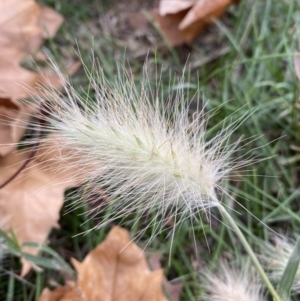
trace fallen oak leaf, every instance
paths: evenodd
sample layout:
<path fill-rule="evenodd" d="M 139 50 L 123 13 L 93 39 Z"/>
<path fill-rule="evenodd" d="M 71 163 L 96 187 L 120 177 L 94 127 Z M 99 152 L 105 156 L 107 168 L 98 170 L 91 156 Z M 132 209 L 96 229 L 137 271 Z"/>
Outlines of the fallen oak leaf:
<path fill-rule="evenodd" d="M 23 99 L 29 97 L 34 97 L 42 93 L 44 97 L 44 92 L 40 92 L 46 90 L 46 87 L 55 88 L 60 89 L 65 83 L 61 77 L 57 75 L 56 71 L 45 73 L 32 71 L 25 69 L 20 66 L 13 63 L 9 61 L 0 60 L 0 97 L 6 97 L 14 99 Z M 81 62 L 74 62 L 67 67 L 67 74 L 71 75 L 76 72 L 81 65 Z M 5 72 L 1 71 L 5 70 Z"/>
<path fill-rule="evenodd" d="M 17 0 L 13 1 L 5 0 L 0 2 L 0 49 L 1 57 L 8 58 L 12 61 L 19 63 L 25 53 L 29 53 L 35 50 L 28 42 L 34 36 L 38 35 L 40 31 L 37 25 L 39 9 L 39 5 L 32 0 L 25 0 L 21 2 Z"/>
<path fill-rule="evenodd" d="M 143 300 L 152 301 L 165 301 L 167 300 L 163 294 L 162 287 L 162 282 L 163 274 L 162 270 L 151 272 L 141 249 L 132 242 L 126 230 L 119 227 L 114 227 L 110 232 L 105 240 L 87 255 L 81 264 L 73 258 L 72 262 L 78 273 L 78 279 L 76 283 L 70 283 L 65 286 L 65 293 L 62 288 L 58 288 L 52 292 L 45 288 L 38 301 L 69 301 L 73 300 L 84 301 L 139 301 Z"/>
<path fill-rule="evenodd" d="M 27 57 L 29 57 L 34 53 L 37 60 L 46 60 L 47 56 L 42 53 L 42 52 L 38 50 L 42 44 L 44 39 L 53 38 L 56 34 L 59 28 L 64 21 L 63 17 L 54 10 L 48 7 L 39 7 L 39 12 L 37 20 L 37 25 L 39 29 L 37 34 L 28 39 L 27 44 L 31 45 L 29 49 L 27 49 Z"/>
<path fill-rule="evenodd" d="M 4 156 L 16 148 L 16 144 L 25 132 L 27 122 L 30 118 L 38 109 L 38 105 L 28 105 L 23 101 L 19 101 L 18 99 L 41 94 L 45 97 L 45 92 L 40 92 L 40 87 L 46 86 L 51 87 L 51 89 L 63 87 L 63 79 L 55 73 L 40 73 L 27 70 L 11 62 L 0 60 L 0 156 Z M 67 73 L 71 75 L 77 71 L 80 66 L 80 62 L 75 62 L 67 67 Z M 6 72 L 1 72 L 1 70 L 6 70 Z"/>
<path fill-rule="evenodd" d="M 0 98 L 0 134 L 1 132 L 0 139 L 0 156 L 4 156 L 10 152 L 16 147 L 15 143 L 21 138 L 25 130 L 24 128 L 19 125 L 22 123 L 27 123 L 30 117 L 29 112 L 29 107 L 22 103 L 12 99 L 6 98 Z"/>
<path fill-rule="evenodd" d="M 181 33 L 178 28 L 179 25 L 182 20 L 187 13 L 187 10 L 181 11 L 175 14 L 169 14 L 162 16 L 160 14 L 158 9 L 154 9 L 149 12 L 150 17 L 155 21 L 157 25 L 162 31 L 168 43 L 173 46 L 184 44 L 186 41 L 184 37 Z"/>
<path fill-rule="evenodd" d="M 294 68 L 296 76 L 300 83 L 300 56 L 294 56 Z"/>
<path fill-rule="evenodd" d="M 80 290 L 76 285 L 74 282 L 68 282 L 67 285 L 59 287 L 52 291 L 47 288 L 44 289 L 41 296 L 40 295 L 39 301 L 89 301 L 85 299 L 82 299 L 82 295 Z"/>
<path fill-rule="evenodd" d="M 43 41 L 43 38 L 54 36 L 57 30 L 63 21 L 64 18 L 50 8 L 43 8 L 33 0 L 22 0 L 21 2 L 18 0 L 4 0 L 0 2 L 0 49 L 1 57 L 16 63 L 17 65 L 23 57 L 36 51 L 41 45 Z"/>
<path fill-rule="evenodd" d="M 181 32 L 185 38 L 188 42 L 192 41 L 204 27 L 212 23 L 213 23 L 213 18 L 219 18 L 225 11 L 228 6 L 234 2 L 237 2 L 234 0 L 200 0 L 202 1 L 197 1 L 181 22 L 178 27 Z"/>
<path fill-rule="evenodd" d="M 159 14 L 160 16 L 164 16 L 170 14 L 176 14 L 190 8 L 195 4 L 196 0 L 188 1 L 190 0 L 181 1 L 183 0 L 169 0 L 167 1 L 160 1 L 159 6 Z"/>
<path fill-rule="evenodd" d="M 17 99 L 22 99 L 39 94 L 39 87 L 47 85 L 52 87 L 59 88 L 63 84 L 60 79 L 55 73 L 51 73 L 45 74 L 31 71 L 23 68 L 13 63 L 8 61 L 0 60 L 0 97 L 4 97 L 16 100 Z"/>
<path fill-rule="evenodd" d="M 39 26 L 42 30 L 42 36 L 44 39 L 49 38 L 51 38 L 55 36 L 57 31 L 63 22 L 63 17 L 54 10 L 48 7 L 42 7 L 39 15 L 38 22 Z"/>
<path fill-rule="evenodd" d="M 205 27 L 213 22 L 213 18 L 217 18 L 221 16 L 229 5 L 238 1 L 236 0 L 200 0 L 196 1 L 174 0 L 161 0 L 159 6 L 159 10 L 154 10 L 149 13 L 157 23 L 170 44 L 173 46 L 191 42 L 201 31 Z"/>
<path fill-rule="evenodd" d="M 28 87 L 52 83 L 53 87 L 59 87 L 62 85 L 56 75 L 52 75 L 48 76 L 33 72 L 7 62 L 0 62 L 0 68 L 7 69 L 6 73 L 0 73 L 0 152 L 0 156 L 4 156 L 16 148 L 16 143 L 20 140 L 26 129 L 26 125 L 32 114 L 36 112 L 38 106 L 33 104 L 29 105 L 22 101 L 17 100 L 17 98 L 23 98 L 28 97 L 31 93 L 35 93 Z"/>
<path fill-rule="evenodd" d="M 172 301 L 180 301 L 180 294 L 182 290 L 183 286 L 183 284 L 179 282 L 180 283 L 171 284 L 165 276 L 163 279 L 163 285 L 166 291 L 168 296 L 170 296 L 171 300 Z M 157 270 L 161 269 L 161 264 L 160 262 L 161 258 L 161 254 L 162 253 L 158 252 L 150 256 L 149 260 L 148 260 L 150 265 L 153 270 Z"/>
<path fill-rule="evenodd" d="M 69 163 L 66 170 L 63 166 L 64 162 L 63 155 L 60 150 L 59 145 L 48 145 L 47 137 L 43 142 L 34 159 L 28 165 L 14 180 L 9 182 L 4 188 L 0 190 L 0 220 L 6 220 L 5 224 L 0 227 L 8 233 L 13 229 L 20 245 L 25 242 L 44 243 L 51 229 L 58 226 L 59 213 L 63 203 L 65 189 L 79 185 L 80 183 L 78 174 L 81 172 L 74 166 Z M 28 156 L 27 152 L 23 151 L 17 151 L 0 158 L 0 183 L 4 182 L 19 169 Z M 23 266 L 21 276 L 26 275 L 31 268 L 32 264 L 22 259 Z M 23 248 L 23 251 L 35 255 L 38 253 L 38 249 L 28 248 Z M 58 169 L 61 168 L 61 173 Z"/>
<path fill-rule="evenodd" d="M 26 122 L 35 111 L 17 100 L 29 97 L 39 95 L 39 87 L 44 85 L 53 88 L 60 88 L 64 84 L 56 73 L 47 73 L 35 72 L 25 69 L 19 65 L 21 59 L 37 51 L 42 43 L 44 38 L 54 36 L 63 21 L 63 17 L 50 8 L 41 6 L 33 0 L 4 0 L 0 2 L 0 100 L 0 141 L 0 155 L 4 156 L 15 148 L 16 144 L 24 133 L 26 126 Z M 15 104 L 17 108 L 10 108 L 2 104 L 4 100 Z M 71 75 L 78 69 L 73 67 L 67 75 Z M 16 123 L 23 123 L 22 127 L 16 128 Z"/>

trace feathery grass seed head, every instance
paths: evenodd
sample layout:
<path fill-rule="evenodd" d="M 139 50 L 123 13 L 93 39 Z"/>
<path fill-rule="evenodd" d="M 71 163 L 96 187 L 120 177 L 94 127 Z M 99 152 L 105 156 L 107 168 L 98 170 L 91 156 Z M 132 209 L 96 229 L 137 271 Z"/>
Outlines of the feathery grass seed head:
<path fill-rule="evenodd" d="M 247 161 L 230 161 L 229 158 L 237 149 L 238 142 L 230 144 L 229 137 L 245 116 L 223 128 L 211 139 L 207 139 L 208 114 L 203 109 L 189 117 L 189 106 L 183 95 L 183 90 L 179 90 L 174 97 L 165 102 L 161 97 L 159 87 L 154 87 L 158 90 L 148 89 L 149 80 L 142 81 L 140 90 L 136 87 L 132 78 L 124 72 L 119 74 L 115 83 L 108 82 L 101 70 L 96 74 L 87 72 L 90 82 L 90 90 L 95 92 L 95 100 L 91 100 L 88 95 L 81 96 L 63 75 L 57 71 L 66 83 L 64 94 L 56 90 L 46 91 L 44 131 L 49 133 L 47 140 L 55 140 L 69 154 L 61 159 L 79 168 L 78 177 L 87 183 L 83 189 L 93 195 L 102 188 L 108 196 L 111 215 L 107 222 L 134 212 L 139 212 L 141 216 L 153 209 L 157 210 L 157 217 L 174 217 L 176 224 L 186 218 L 194 217 L 196 213 L 219 205 L 216 195 L 225 191 L 222 182 L 229 172 L 246 164 Z M 90 213 L 95 214 L 96 208 Z"/>
<path fill-rule="evenodd" d="M 263 301 L 264 299 L 261 292 L 261 286 L 257 282 L 255 278 L 251 272 L 249 268 L 244 267 L 241 269 L 237 269 L 237 267 L 231 267 L 227 261 L 221 261 L 218 265 L 218 270 L 214 273 L 210 271 L 206 271 L 202 273 L 202 276 L 204 292 L 201 300 L 220 301 Z"/>
<path fill-rule="evenodd" d="M 269 243 L 262 249 L 262 253 L 260 257 L 265 269 L 268 273 L 271 280 L 278 284 L 282 276 L 288 262 L 293 251 L 295 247 L 296 241 L 285 237 L 275 237 L 274 240 L 275 244 L 273 245 Z M 300 292 L 300 268 L 299 266 L 295 276 L 294 283 L 292 287 L 292 291 L 298 295 Z"/>

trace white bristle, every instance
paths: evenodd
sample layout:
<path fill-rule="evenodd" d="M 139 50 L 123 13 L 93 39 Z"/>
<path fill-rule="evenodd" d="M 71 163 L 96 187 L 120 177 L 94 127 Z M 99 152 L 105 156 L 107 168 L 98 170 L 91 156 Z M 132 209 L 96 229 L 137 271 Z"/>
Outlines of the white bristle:
<path fill-rule="evenodd" d="M 162 222 L 172 217 L 175 225 L 188 218 L 198 218 L 201 211 L 208 212 L 209 208 L 220 206 L 216 196 L 227 191 L 222 182 L 230 172 L 249 163 L 245 160 L 229 160 L 233 153 L 237 151 L 238 142 L 230 144 L 229 139 L 232 133 L 246 117 L 245 115 L 225 126 L 212 138 L 207 139 L 207 126 L 209 115 L 202 109 L 190 117 L 188 103 L 184 98 L 183 89 L 179 90 L 173 98 L 168 100 L 161 99 L 159 87 L 154 87 L 158 92 L 149 91 L 149 81 L 146 77 L 141 83 L 141 88 L 137 89 L 132 78 L 123 70 L 113 84 L 107 80 L 101 70 L 89 74 L 90 88 L 95 91 L 95 98 L 92 102 L 88 97 L 80 96 L 65 77 L 57 70 L 64 82 L 64 94 L 56 90 L 45 91 L 45 109 L 49 112 L 45 116 L 44 131 L 52 135 L 47 136 L 48 143 L 52 139 L 57 148 L 57 140 L 62 150 L 68 150 L 62 160 L 79 169 L 78 178 L 86 183 L 83 190 L 92 195 L 104 190 L 109 200 L 108 205 L 111 206 L 110 215 L 100 222 L 101 225 L 137 211 L 141 217 L 144 213 L 157 212 L 153 223 Z M 95 215 L 98 208 L 93 208 L 91 214 Z M 39 127 L 35 123 L 31 127 Z"/>

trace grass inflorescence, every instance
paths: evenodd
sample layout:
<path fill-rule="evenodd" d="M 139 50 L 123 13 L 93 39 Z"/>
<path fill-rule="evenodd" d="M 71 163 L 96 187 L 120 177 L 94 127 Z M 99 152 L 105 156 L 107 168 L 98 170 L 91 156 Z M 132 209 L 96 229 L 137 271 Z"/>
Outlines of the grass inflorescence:
<path fill-rule="evenodd" d="M 174 104 L 168 96 L 183 87 L 186 98 L 186 103 L 190 103 L 189 118 L 194 115 L 201 127 L 210 130 L 202 140 L 206 146 L 213 146 L 215 156 L 221 150 L 221 158 L 225 158 L 226 169 L 213 168 L 221 179 L 214 177 L 213 183 L 227 188 L 221 200 L 231 211 L 231 216 L 243 231 L 250 245 L 257 250 L 271 239 L 268 226 L 275 231 L 295 233 L 299 226 L 299 155 L 299 84 L 293 71 L 293 57 L 297 52 L 297 38 L 299 34 L 299 0 L 287 1 L 241 1 L 228 12 L 215 26 L 208 29 L 189 47 L 174 48 L 172 55 L 161 49 L 149 53 L 148 64 L 151 70 L 154 61 L 161 67 L 160 84 L 162 94 L 158 99 L 161 115 L 159 124 L 177 114 Z M 117 72 L 115 61 L 123 57 L 125 37 L 115 35 L 114 21 L 104 28 L 95 12 L 95 7 L 110 21 L 120 13 L 112 4 L 108 11 L 93 5 L 77 6 L 78 10 L 75 14 L 70 13 L 70 6 L 50 0 L 46 2 L 60 9 L 67 17 L 64 25 L 56 39 L 45 48 L 50 52 L 58 55 L 57 60 L 64 56 L 67 49 L 71 49 L 77 39 L 82 56 L 89 69 L 91 43 L 107 80 L 105 86 L 110 87 L 105 91 L 90 89 L 90 84 L 83 72 L 72 78 L 72 86 L 79 88 L 74 92 L 80 104 L 88 98 L 88 102 L 98 96 L 109 100 L 109 106 L 103 108 L 104 123 L 108 121 L 109 111 L 119 112 L 114 129 L 109 129 L 115 142 L 111 147 L 119 147 L 116 131 L 120 135 L 121 124 L 126 125 L 126 131 L 133 133 L 125 142 L 136 146 L 125 153 L 125 157 L 136 160 L 133 168 L 142 163 L 144 167 L 143 172 L 135 175 L 137 185 L 145 177 L 152 179 L 147 168 L 155 163 L 159 174 L 162 162 L 158 155 L 165 157 L 163 162 L 174 162 L 172 150 L 180 153 L 186 143 L 169 144 L 168 130 L 154 133 L 162 139 L 154 142 L 148 130 L 150 121 L 152 127 L 156 119 L 149 114 L 141 132 L 131 122 L 140 122 L 135 113 L 140 114 L 150 107 L 148 102 L 134 105 L 141 110 L 132 111 L 132 107 L 117 107 L 114 102 L 124 92 L 121 85 L 114 96 L 109 92 L 113 86 Z M 179 278 L 184 284 L 181 300 L 196 300 L 197 292 L 205 289 L 205 283 L 199 280 L 198 271 L 202 269 L 204 262 L 208 262 L 214 272 L 221 254 L 230 255 L 239 260 L 244 256 L 241 245 L 228 225 L 212 219 L 210 223 L 181 223 L 174 236 L 158 231 L 157 224 L 150 224 L 148 229 L 140 238 L 140 244 L 152 238 L 149 248 L 163 252 L 166 274 L 170 279 Z M 106 228 L 88 232 L 99 223 L 86 214 L 92 208 L 87 205 L 62 215 L 60 223 L 63 230 L 53 232 L 50 237 L 51 246 L 66 258 L 75 257 L 80 259 L 103 239 Z M 57 276 L 48 270 L 40 274 L 32 274 L 27 280 L 21 280 L 8 270 L 3 275 L 0 290 L 10 292 L 4 295 L 3 300 L 38 300 L 38 294 L 47 283 L 47 279 Z M 254 161 L 248 166 L 246 171 L 227 177 L 223 175 L 232 168 L 226 154 L 234 160 L 249 152 L 270 160 Z M 131 49 L 127 49 L 127 57 L 131 66 L 135 83 L 139 86 L 142 79 L 145 56 L 135 56 Z M 239 124 L 234 133 L 226 132 L 229 143 L 221 146 L 220 139 L 213 140 L 222 131 L 223 120 L 229 117 L 233 125 Z M 218 109 L 218 113 L 207 119 L 207 115 L 200 114 L 193 96 L 199 92 L 202 99 L 207 100 L 206 111 Z M 180 74 L 187 60 L 187 53 L 191 53 L 187 65 L 190 74 L 175 84 L 170 82 L 169 69 Z M 145 224 L 138 214 L 133 213 L 130 220 L 126 220 L 128 228 L 138 233 L 144 229 Z M 183 207 L 188 214 L 196 208 L 209 210 L 211 203 L 202 202 L 194 206 Z M 176 183 L 180 183 L 186 171 L 175 172 L 169 168 L 168 173 Z M 244 143 L 242 148 L 235 148 L 235 142 L 242 138 L 259 137 L 250 144 Z M 82 135 L 86 140 L 95 129 L 86 121 Z M 117 206 L 119 185 L 107 195 L 114 200 L 112 204 Z M 204 184 L 198 192 L 201 201 L 211 190 Z M 138 200 L 130 197 L 128 187 L 126 204 L 142 204 L 142 199 Z M 79 115 L 73 116 L 74 125 L 80 125 L 85 113 L 77 111 Z M 111 169 L 110 173 L 124 184 L 127 180 L 126 173 L 121 176 Z M 149 201 L 145 208 L 150 209 L 161 204 L 158 198 Z M 154 72 L 149 75 L 150 86 L 155 87 L 156 77 Z M 121 112 L 134 112 L 130 123 Z M 156 91 L 149 102 L 156 107 Z M 80 135 L 74 126 L 74 144 Z M 148 150 L 156 144 L 156 157 Z M 189 164 L 188 173 L 200 165 Z M 93 153 L 103 149 L 95 147 L 86 163 L 92 158 Z M 158 211 L 154 210 L 148 216 L 154 219 Z M 17 263 L 10 261 L 8 266 L 18 268 Z M 62 106 L 62 113 L 67 115 L 68 107 Z M 101 179 L 95 175 L 94 182 L 101 184 Z M 189 133 L 182 136 L 189 140 L 193 135 Z M 207 159 L 203 146 L 199 152 Z M 148 186 L 161 183 L 146 181 Z M 110 149 L 111 153 L 118 160 L 119 156 Z M 134 101 L 141 99 L 134 92 Z M 187 117 L 179 119 L 186 125 Z M 159 234 L 155 237 L 151 237 L 154 230 Z M 223 217 L 216 210 L 217 219 Z M 234 152 L 225 152 L 229 146 Z M 63 212 L 70 211 L 66 204 Z M 144 163 L 137 158 L 146 157 Z M 162 127 L 168 129 L 169 122 Z M 86 235 L 75 235 L 84 231 Z M 189 145 L 188 153 L 194 148 Z M 91 116 L 92 108 L 86 115 Z M 233 269 L 228 263 L 227 270 Z M 189 113 L 185 107 L 185 117 Z M 169 225 L 175 222 L 170 219 Z"/>

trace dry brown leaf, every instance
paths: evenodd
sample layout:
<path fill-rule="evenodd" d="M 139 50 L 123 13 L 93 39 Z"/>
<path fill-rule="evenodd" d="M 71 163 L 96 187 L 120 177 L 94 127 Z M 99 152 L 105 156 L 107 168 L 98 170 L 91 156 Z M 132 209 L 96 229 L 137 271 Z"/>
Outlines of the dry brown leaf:
<path fill-rule="evenodd" d="M 65 189 L 75 186 L 79 184 L 78 175 L 80 171 L 75 168 L 69 167 L 73 164 L 67 163 L 67 169 L 64 168 L 64 154 L 60 151 L 59 142 L 55 145 L 49 145 L 46 138 L 40 148 L 34 160 L 12 181 L 0 190 L 0 220 L 6 222 L 1 226 L 4 231 L 13 230 L 20 244 L 26 242 L 45 243 L 48 234 L 53 227 L 58 227 L 59 213 L 63 203 Z M 17 151 L 11 153 L 4 157 L 0 158 L 0 185 L 4 182 L 19 169 L 22 164 L 29 156 L 26 152 Z M 31 269 L 31 264 L 23 260 L 22 277 Z M 38 250 L 30 248 L 23 250 L 32 254 L 37 254 Z"/>
<path fill-rule="evenodd" d="M 23 99 L 32 96 L 36 96 L 40 94 L 40 87 L 61 88 L 64 83 L 62 80 L 55 72 L 41 73 L 30 71 L 19 66 L 11 62 L 2 60 L 0 58 L 0 97 L 8 97 L 14 99 Z M 70 76 L 77 71 L 81 64 L 80 62 L 74 62 L 67 67 L 67 72 Z M 1 71 L 6 70 L 6 73 Z M 44 95 L 44 92 L 41 94 Z"/>
<path fill-rule="evenodd" d="M 164 277 L 163 280 L 163 285 L 166 290 L 167 294 L 171 299 L 173 301 L 180 301 L 180 294 L 182 290 L 183 286 L 183 284 L 181 283 L 177 283 L 173 284 L 168 281 L 166 277 Z M 162 253 L 158 252 L 154 254 L 149 258 L 149 263 L 151 267 L 153 270 L 157 270 L 161 269 L 161 264 L 160 262 L 161 258 L 161 254 Z"/>
<path fill-rule="evenodd" d="M 48 7 L 40 7 L 39 5 L 39 10 L 36 17 L 35 24 L 38 28 L 37 34 L 33 35 L 27 40 L 26 44 L 31 46 L 29 49 L 27 45 L 27 50 L 27 54 L 32 55 L 33 53 L 38 54 L 38 50 L 42 44 L 44 39 L 49 38 L 53 38 L 59 28 L 63 22 L 63 17 L 52 9 Z"/>
<path fill-rule="evenodd" d="M 23 57 L 36 51 L 41 45 L 44 37 L 53 37 L 64 19 L 50 8 L 43 8 L 33 0 L 1 0 L 0 5 L 0 57 L 18 64 Z"/>
<path fill-rule="evenodd" d="M 213 18 L 217 18 L 221 16 L 229 5 L 238 1 L 234 0 L 200 0 L 196 1 L 174 0 L 161 0 L 159 6 L 159 11 L 154 13 L 150 12 L 155 21 L 156 21 L 171 45 L 175 46 L 187 42 L 191 42 L 199 33 L 204 27 L 211 23 Z"/>
<path fill-rule="evenodd" d="M 295 56 L 294 59 L 294 67 L 295 73 L 300 83 L 300 56 Z"/>
<path fill-rule="evenodd" d="M 194 39 L 203 28 L 207 25 L 213 23 L 212 18 L 219 18 L 224 12 L 228 6 L 234 2 L 233 0 L 213 0 L 215 1 L 207 0 L 203 0 L 201 1 L 197 1 L 181 22 L 178 27 L 181 32 L 184 36 L 187 42 L 189 42 Z"/>
<path fill-rule="evenodd" d="M 189 1 L 187 0 L 184 1 L 180 0 L 168 0 L 166 1 L 160 1 L 159 6 L 159 14 L 162 16 L 164 16 L 168 14 L 175 14 L 190 8 L 195 4 L 196 0 Z"/>
<path fill-rule="evenodd" d="M 151 16 L 158 24 L 168 42 L 173 46 L 180 45 L 186 42 L 185 38 L 184 37 L 179 30 L 178 27 L 180 23 L 184 17 L 187 13 L 187 11 L 186 10 L 179 12 L 175 14 L 170 14 L 163 16 L 160 15 L 158 9 L 153 9 L 150 13 Z"/>
<path fill-rule="evenodd" d="M 38 106 L 30 105 L 26 105 L 25 102 L 16 99 L 29 97 L 29 95 L 36 96 L 40 94 L 39 90 L 34 90 L 32 87 L 46 86 L 54 88 L 60 88 L 63 84 L 61 79 L 54 73 L 43 74 L 30 71 L 13 64 L 6 62 L 2 62 L 0 61 L 0 140 L 0 156 L 4 156 L 16 148 L 16 144 L 25 132 L 26 125 L 32 114 L 34 114 L 38 108 Z M 67 73 L 71 75 L 77 71 L 81 64 L 80 62 L 73 62 L 68 68 Z M 1 73 L 1 67 L 3 67 L 7 66 L 7 73 Z M 42 96 L 45 96 L 44 91 Z"/>
<path fill-rule="evenodd" d="M 82 299 L 82 294 L 79 287 L 78 288 L 74 282 L 68 282 L 67 285 L 60 287 L 56 288 L 53 292 L 47 288 L 44 289 L 41 296 L 40 295 L 39 301 L 82 301 L 84 300 L 89 301 L 85 299 Z"/>
<path fill-rule="evenodd" d="M 18 64 L 25 53 L 29 53 L 35 50 L 29 42 L 33 37 L 39 34 L 40 30 L 37 25 L 39 10 L 40 10 L 39 5 L 32 0 L 26 0 L 22 1 L 14 0 L 4 0 L 0 2 L 0 48 L 1 58 L 5 58 L 16 62 Z"/>
<path fill-rule="evenodd" d="M 19 99 L 23 99 L 27 97 L 39 94 L 39 90 L 36 89 L 42 86 L 49 86 L 57 88 L 61 87 L 62 83 L 57 74 L 52 73 L 44 74 L 30 71 L 19 66 L 11 62 L 2 60 L 0 58 L 0 97 L 7 97 L 14 100 Z M 5 72 L 2 71 L 5 70 Z"/>
<path fill-rule="evenodd" d="M 40 297 L 39 301 L 100 301 L 139 301 L 143 300 L 152 301 L 166 301 L 162 288 L 163 270 L 151 272 L 141 249 L 132 242 L 126 230 L 119 227 L 114 227 L 110 232 L 106 239 L 98 246 L 87 255 L 82 263 L 73 260 L 73 264 L 78 272 L 78 278 L 76 285 L 68 283 L 65 289 L 65 294 L 61 287 L 51 292 L 46 288 Z"/>
<path fill-rule="evenodd" d="M 29 107 L 24 104 L 14 100 L 7 98 L 0 98 L 0 157 L 5 155 L 12 151 L 16 147 L 15 142 L 19 140 L 22 136 L 24 132 L 24 128 L 19 125 L 22 123 L 26 123 L 30 117 L 29 112 L 30 111 Z"/>
<path fill-rule="evenodd" d="M 37 51 L 46 37 L 53 37 L 63 21 L 63 17 L 50 8 L 42 7 L 33 0 L 2 0 L 0 3 L 0 100 L 0 140 L 0 156 L 6 155 L 9 152 L 14 149 L 14 144 L 18 142 L 26 127 L 20 128 L 16 128 L 16 124 L 24 123 L 24 126 L 29 118 L 29 113 L 34 113 L 34 111 L 26 110 L 29 108 L 21 103 L 17 100 L 38 94 L 38 87 L 42 85 L 58 88 L 62 87 L 62 82 L 56 74 L 49 73 L 45 74 L 35 72 L 25 69 L 19 65 L 23 58 Z M 8 102 L 13 103 L 15 107 L 7 107 Z M 3 105 L 4 101 L 7 104 Z"/>
<path fill-rule="evenodd" d="M 39 26 L 42 30 L 42 36 L 44 39 L 53 37 L 55 36 L 57 31 L 63 22 L 63 17 L 55 11 L 52 9 L 48 7 L 42 7 L 40 11 L 38 22 Z"/>
<path fill-rule="evenodd" d="M 30 106 L 21 101 L 18 101 L 19 98 L 27 98 L 30 94 L 36 96 L 39 94 L 39 90 L 34 90 L 33 87 L 44 86 L 50 86 L 54 88 L 59 88 L 63 85 L 60 78 L 56 74 L 52 73 L 45 74 L 29 71 L 11 62 L 5 61 L 0 59 L 0 156 L 3 156 L 7 154 L 15 148 L 17 143 L 23 135 L 26 128 L 26 124 L 32 114 L 34 114 L 37 107 L 32 105 Z M 79 68 L 80 64 L 78 63 L 73 63 L 68 70 L 71 75 Z M 1 70 L 6 70 L 6 72 L 1 72 Z"/>

